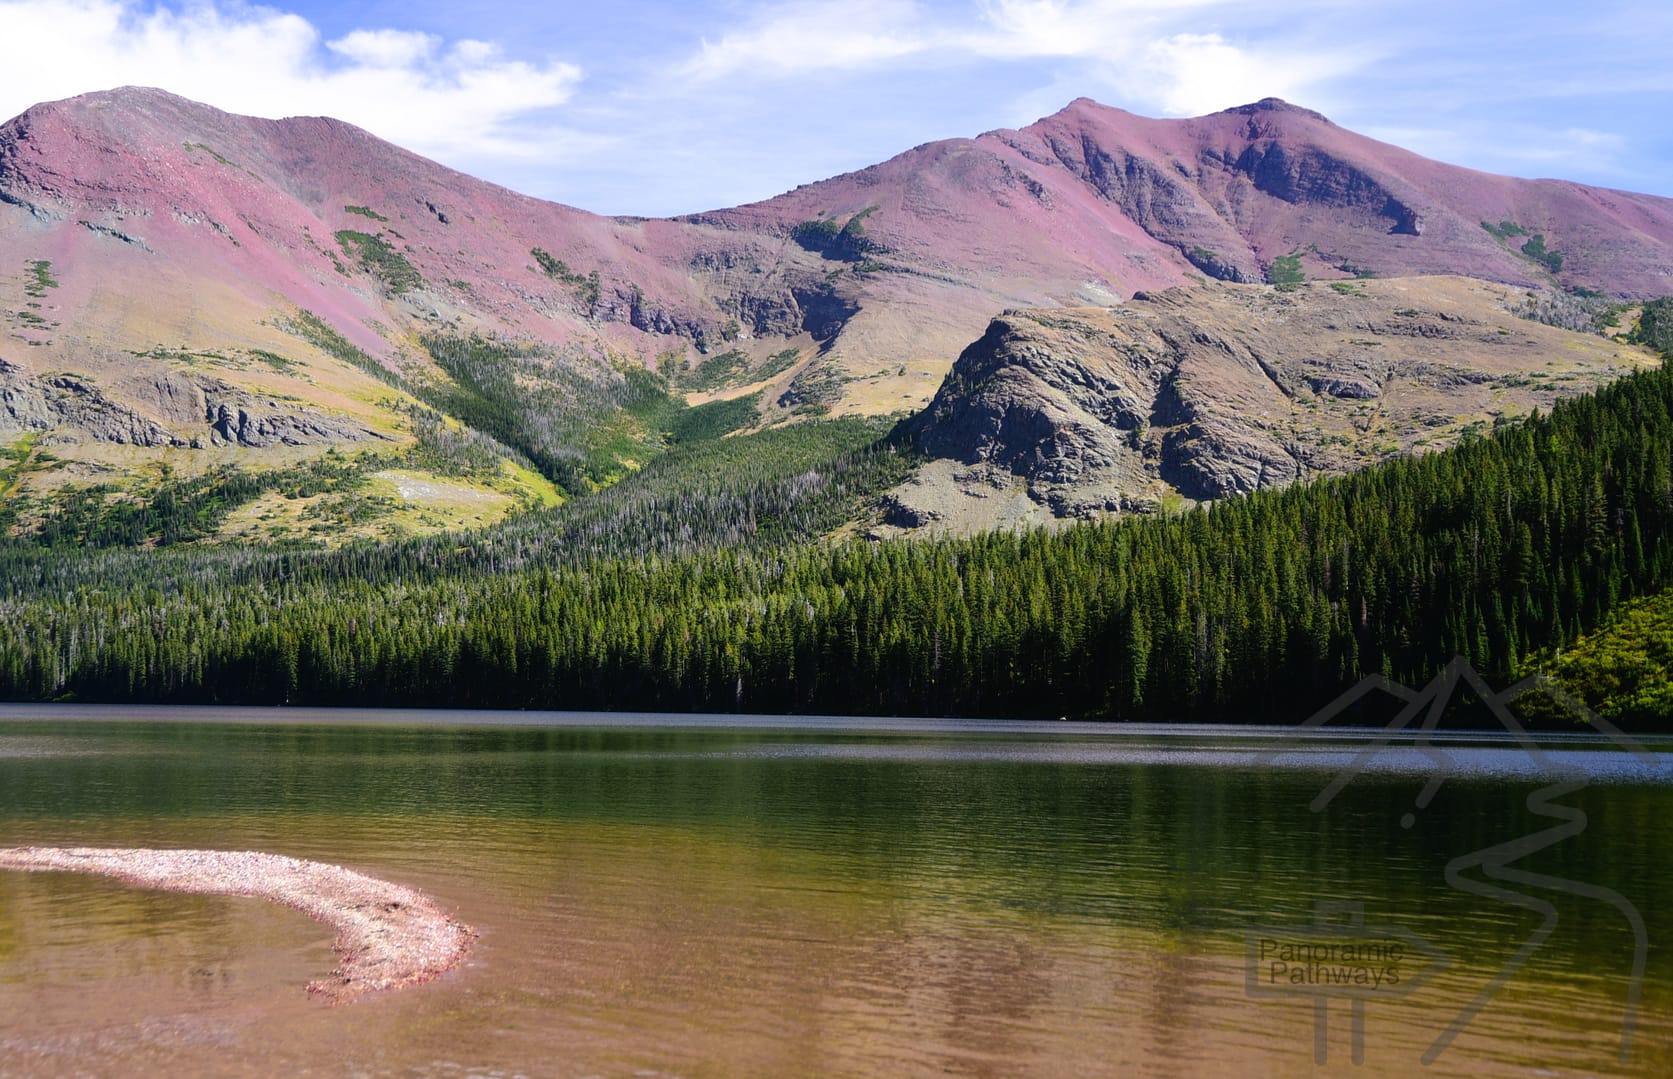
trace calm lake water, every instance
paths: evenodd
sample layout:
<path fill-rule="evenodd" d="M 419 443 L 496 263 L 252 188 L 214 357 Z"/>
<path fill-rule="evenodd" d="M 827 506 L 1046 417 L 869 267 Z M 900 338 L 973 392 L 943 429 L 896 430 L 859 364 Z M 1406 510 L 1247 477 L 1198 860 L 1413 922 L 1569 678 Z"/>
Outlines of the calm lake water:
<path fill-rule="evenodd" d="M 0 1074 L 799 1075 L 1409 1075 L 1498 1075 L 1673 1076 L 1673 744 L 1654 741 L 1637 757 L 1596 737 L 1543 738 L 1536 753 L 1484 735 L 1380 748 L 1353 734 L 910 721 L 29 708 L 0 708 L 0 844 L 254 849 L 337 863 L 426 890 L 482 933 L 470 963 L 429 985 L 328 1008 L 303 990 L 334 965 L 327 928 L 263 901 L 138 891 L 99 877 L 0 871 Z M 1465 857 L 1541 833 L 1522 860 Z M 1398 979 L 1370 988 L 1328 972 L 1364 966 Z M 1562 778 L 1573 782 L 1554 810 L 1529 796 Z M 1281 947 L 1326 956 L 1277 968 Z M 1352 780 L 1321 805 L 1332 780 L 1352 766 Z M 1364 1065 L 1354 1066 L 1356 1013 Z"/>

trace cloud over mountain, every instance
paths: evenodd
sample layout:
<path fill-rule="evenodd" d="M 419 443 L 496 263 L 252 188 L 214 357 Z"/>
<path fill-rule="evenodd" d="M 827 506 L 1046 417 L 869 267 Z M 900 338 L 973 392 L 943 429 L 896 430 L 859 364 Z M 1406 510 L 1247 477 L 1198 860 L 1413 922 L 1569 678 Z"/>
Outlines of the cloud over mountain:
<path fill-rule="evenodd" d="M 0 18 L 11 40 L 35 43 L 8 51 L 6 79 L 0 85 L 0 113 L 10 117 L 33 103 L 123 84 L 164 85 L 185 96 L 212 101 L 231 111 L 272 118 L 309 114 L 338 116 L 421 153 L 448 156 L 524 156 L 535 151 L 539 138 L 523 123 L 531 112 L 561 105 L 570 99 L 583 74 L 578 66 L 563 62 L 535 63 L 507 58 L 496 44 L 465 38 L 446 42 L 437 35 L 390 28 L 361 28 L 329 41 L 306 17 L 269 8 L 210 2 L 179 11 L 122 0 L 0 0 Z"/>

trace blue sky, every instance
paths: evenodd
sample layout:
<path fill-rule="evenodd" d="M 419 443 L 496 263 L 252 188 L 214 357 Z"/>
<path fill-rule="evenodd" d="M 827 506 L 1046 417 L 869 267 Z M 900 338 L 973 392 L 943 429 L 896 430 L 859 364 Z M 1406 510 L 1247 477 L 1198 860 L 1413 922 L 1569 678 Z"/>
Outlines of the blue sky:
<path fill-rule="evenodd" d="M 159 86 L 223 108 L 260 115 L 333 114 L 453 166 L 519 190 L 605 213 L 673 214 L 747 202 L 878 161 L 924 141 L 1026 124 L 1082 95 L 1149 116 L 1192 116 L 1274 94 L 1318 110 L 1345 126 L 1453 163 L 1522 176 L 1553 176 L 1673 196 L 1673 62 L 1673 6 L 1662 0 L 1589 4 L 1460 0 L 1294 0 L 1278 5 L 1222 0 L 708 0 L 572 4 L 395 2 L 348 5 L 302 2 L 262 6 L 219 0 L 174 5 L 117 0 L 0 0 L 0 25 L 14 43 L 0 74 L 0 114 L 11 116 L 35 102 L 130 83 Z"/>

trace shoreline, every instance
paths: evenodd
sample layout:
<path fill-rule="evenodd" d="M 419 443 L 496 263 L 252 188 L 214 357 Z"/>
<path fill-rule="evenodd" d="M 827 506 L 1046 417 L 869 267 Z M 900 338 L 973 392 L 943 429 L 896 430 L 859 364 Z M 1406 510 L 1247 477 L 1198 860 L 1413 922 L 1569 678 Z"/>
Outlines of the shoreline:
<path fill-rule="evenodd" d="M 374 728 L 546 731 L 587 730 L 702 731 L 781 731 L 889 736 L 1068 736 L 1104 739 L 1209 737 L 1252 740 L 1277 736 L 1346 741 L 1372 740 L 1519 743 L 1500 726 L 1426 731 L 1391 731 L 1384 725 L 1326 725 L 1311 729 L 1295 724 L 1250 724 L 1233 721 L 1174 723 L 1113 720 L 810 714 L 473 709 L 339 706 L 211 705 L 0 701 L 0 735 L 7 726 L 48 723 L 105 726 L 172 724 L 216 726 L 278 726 L 320 730 Z M 1534 729 L 1527 735 L 1542 745 L 1613 746 L 1610 735 L 1590 728 Z M 1634 732 L 1628 736 L 1639 741 L 1673 745 L 1673 730 Z"/>
<path fill-rule="evenodd" d="M 368 993 L 420 985 L 461 964 L 469 956 L 477 935 L 471 927 L 457 921 L 423 892 L 334 865 L 261 852 L 163 849 L 0 847 L 0 868 L 36 872 L 82 872 L 112 877 L 138 887 L 185 893 L 260 898 L 301 912 L 336 929 L 333 947 L 340 964 L 329 976 L 311 982 L 306 990 L 336 1005 Z"/>

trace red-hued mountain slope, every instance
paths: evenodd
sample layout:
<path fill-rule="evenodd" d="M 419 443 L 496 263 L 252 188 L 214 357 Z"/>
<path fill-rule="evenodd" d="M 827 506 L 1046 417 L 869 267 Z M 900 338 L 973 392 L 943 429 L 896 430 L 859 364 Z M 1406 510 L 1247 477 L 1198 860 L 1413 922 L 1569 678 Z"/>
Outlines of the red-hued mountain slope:
<path fill-rule="evenodd" d="M 1310 277 L 1453 273 L 1520 285 L 1574 284 L 1628 297 L 1663 294 L 1673 273 L 1673 201 L 1555 181 L 1523 181 L 1442 165 L 1341 129 L 1317 114 L 1272 100 L 1192 120 L 1148 120 L 1083 99 L 1025 129 L 927 144 L 866 170 L 803 187 L 764 203 L 671 221 L 606 218 L 516 194 L 442 167 L 332 119 L 270 121 L 234 116 L 154 90 L 124 89 L 36 107 L 0 128 L 0 234 L 19 255 L 46 257 L 66 276 L 59 299 L 75 321 L 102 317 L 83 303 L 96 291 L 144 289 L 147 314 L 165 321 L 178 296 L 208 282 L 259 309 L 285 302 L 316 311 L 363 348 L 387 350 L 374 325 L 453 316 L 486 329 L 558 340 L 593 337 L 644 355 L 699 343 L 713 349 L 733 319 L 746 337 L 792 338 L 807 331 L 859 371 L 914 358 L 949 363 L 1000 308 L 1105 300 L 1189 281 L 1192 274 L 1262 281 L 1278 257 L 1297 254 Z M 418 271 L 423 283 L 392 298 L 333 237 L 338 230 L 380 234 Z M 827 258 L 790 238 L 796 225 L 826 217 L 840 224 L 865 209 L 863 252 Z M 1521 234 L 1501 242 L 1481 222 L 1511 222 L 1563 256 L 1559 274 L 1519 253 Z M 530 253 L 536 246 L 562 262 L 573 283 L 541 273 Z M 363 206 L 387 222 L 344 210 Z"/>
<path fill-rule="evenodd" d="M 96 446 L 300 446 L 403 436 L 402 399 L 300 326 L 304 311 L 407 380 L 445 380 L 420 343 L 427 332 L 546 342 L 556 360 L 610 379 L 622 361 L 687 372 L 684 389 L 726 395 L 762 388 L 768 422 L 799 408 L 886 413 L 925 406 L 959 353 L 1005 308 L 1103 305 L 1189 282 L 1455 273 L 1519 288 L 1585 288 L 1621 298 L 1663 295 L 1673 279 L 1673 201 L 1562 182 L 1509 179 L 1444 165 L 1352 133 L 1311 112 L 1272 99 L 1193 120 L 1148 120 L 1083 99 L 1027 128 L 927 144 L 868 169 L 802 187 L 766 202 L 670 220 L 610 218 L 520 195 L 436 164 L 333 119 L 262 120 L 232 115 L 157 90 L 129 88 L 36 106 L 0 127 L 0 393 L 0 442 L 33 432 Z M 132 455 L 105 453 L 99 467 L 132 470 Z"/>
<path fill-rule="evenodd" d="M 1673 289 L 1673 200 L 1557 181 L 1512 179 L 1445 165 L 1344 130 L 1317 114 L 1273 99 L 1197 119 L 1153 121 L 1083 99 L 1025 129 L 927 144 L 872 168 L 805 187 L 763 203 L 693 218 L 757 231 L 780 229 L 823 212 L 839 218 L 876 205 L 863 224 L 885 263 L 899 261 L 951 290 L 977 291 L 1018 304 L 1061 303 L 1077 291 L 1095 297 L 1180 284 L 1192 273 L 1244 282 L 1266 280 L 1275 259 L 1295 255 L 1308 276 L 1458 274 L 1524 286 L 1581 286 L 1618 296 L 1653 297 Z M 1519 250 L 1536 234 L 1563 259 L 1557 273 Z M 1503 240 L 1483 228 L 1483 222 L 1517 227 Z"/>

